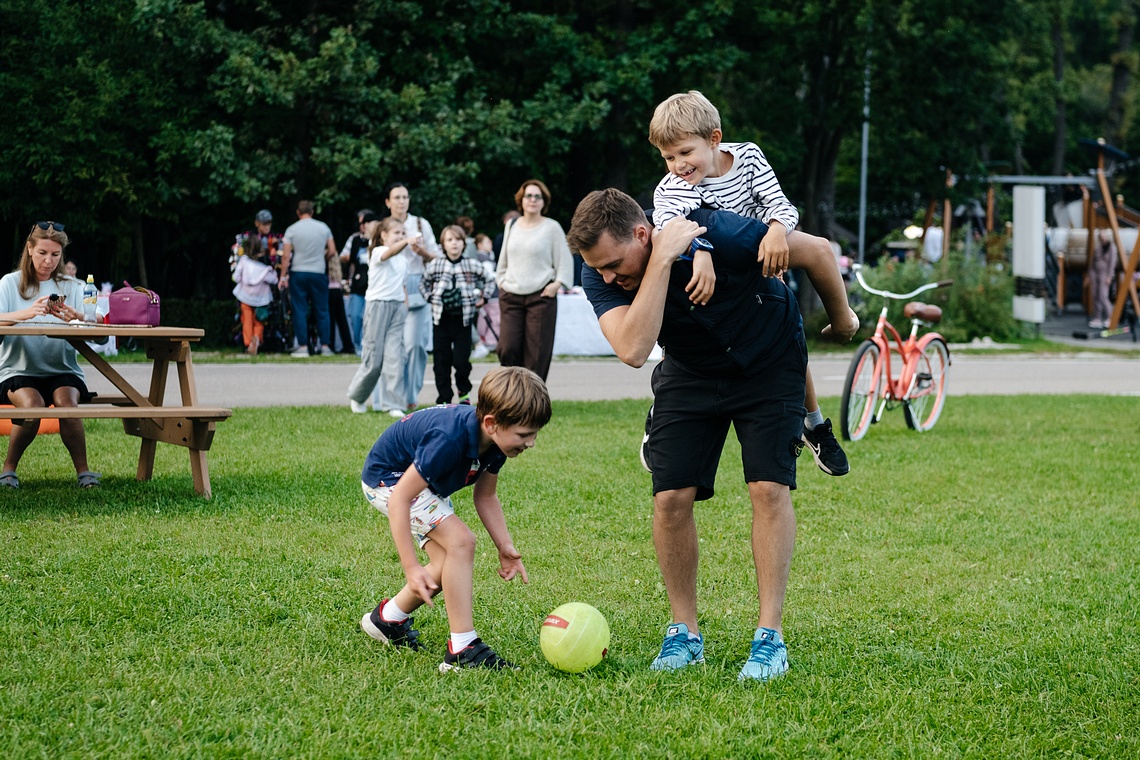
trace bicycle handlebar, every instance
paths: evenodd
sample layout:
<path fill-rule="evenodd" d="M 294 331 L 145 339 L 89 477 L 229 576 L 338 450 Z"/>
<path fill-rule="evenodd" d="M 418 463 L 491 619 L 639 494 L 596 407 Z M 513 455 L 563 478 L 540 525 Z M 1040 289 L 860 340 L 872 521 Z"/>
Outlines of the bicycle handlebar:
<path fill-rule="evenodd" d="M 949 286 L 953 284 L 953 280 L 944 280 L 934 283 L 929 283 L 922 286 L 907 294 L 899 294 L 884 290 L 874 288 L 867 284 L 862 273 L 863 266 L 859 264 L 854 264 L 851 268 L 855 275 L 861 287 L 869 293 L 896 300 L 906 300 L 926 291 Z"/>

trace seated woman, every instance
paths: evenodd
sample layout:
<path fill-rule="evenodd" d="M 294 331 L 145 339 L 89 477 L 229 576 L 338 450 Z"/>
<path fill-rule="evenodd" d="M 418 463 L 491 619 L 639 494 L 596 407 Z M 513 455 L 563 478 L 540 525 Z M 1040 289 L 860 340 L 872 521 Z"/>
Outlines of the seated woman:
<path fill-rule="evenodd" d="M 63 251 L 69 241 L 62 224 L 54 222 L 37 222 L 27 239 L 17 270 L 0 278 L 0 321 L 56 323 L 82 319 L 81 307 L 83 283 L 64 274 Z M 74 407 L 90 397 L 74 348 L 65 340 L 43 336 L 3 336 L 0 340 L 0 402 L 19 407 Z M 79 419 L 61 419 L 60 436 L 72 458 L 80 486 L 86 488 L 99 485 L 101 475 L 89 471 L 83 422 Z M 19 488 L 16 468 L 24 452 L 39 432 L 39 420 L 27 425 L 13 425 L 0 478 L 0 487 Z"/>

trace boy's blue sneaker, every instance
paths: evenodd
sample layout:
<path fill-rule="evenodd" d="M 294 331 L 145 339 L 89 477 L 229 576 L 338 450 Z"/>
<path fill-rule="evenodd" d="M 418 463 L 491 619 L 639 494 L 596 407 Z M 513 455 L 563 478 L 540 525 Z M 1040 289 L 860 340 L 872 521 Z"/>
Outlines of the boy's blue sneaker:
<path fill-rule="evenodd" d="M 758 628 L 752 642 L 750 655 L 737 678 L 741 681 L 754 680 L 765 682 L 780 676 L 788 670 L 787 649 L 779 632 L 768 628 Z"/>
<path fill-rule="evenodd" d="M 665 638 L 658 656 L 651 664 L 650 668 L 657 671 L 681 669 L 690 665 L 701 664 L 705 662 L 704 654 L 703 637 L 699 635 L 695 638 L 690 638 L 687 625 L 682 623 L 673 623 L 668 627 Z"/>

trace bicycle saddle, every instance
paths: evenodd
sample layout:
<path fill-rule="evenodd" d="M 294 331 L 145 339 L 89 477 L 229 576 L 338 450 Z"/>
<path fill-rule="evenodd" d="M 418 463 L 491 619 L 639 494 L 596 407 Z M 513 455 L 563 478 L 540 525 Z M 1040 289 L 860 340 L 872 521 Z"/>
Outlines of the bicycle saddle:
<path fill-rule="evenodd" d="M 942 312 L 941 308 L 936 305 L 932 305 L 919 302 L 908 302 L 904 308 L 904 317 L 908 319 L 912 319 L 916 318 L 924 322 L 931 324 L 936 324 L 941 320 Z"/>

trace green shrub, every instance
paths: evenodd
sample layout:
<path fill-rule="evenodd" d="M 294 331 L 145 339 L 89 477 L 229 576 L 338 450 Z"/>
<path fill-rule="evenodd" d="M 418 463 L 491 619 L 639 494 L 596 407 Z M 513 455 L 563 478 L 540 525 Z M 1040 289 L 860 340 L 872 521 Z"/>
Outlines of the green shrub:
<path fill-rule="evenodd" d="M 232 347 L 235 330 L 237 309 L 235 300 L 208 300 L 163 298 L 161 302 L 161 323 L 165 325 L 200 328 L 206 331 L 200 346 L 211 348 Z"/>
<path fill-rule="evenodd" d="M 914 299 L 938 305 L 943 308 L 943 318 L 936 329 L 950 342 L 966 342 L 976 337 L 990 337 L 997 341 L 1020 337 L 1020 327 L 1012 312 L 1013 278 L 1009 266 L 1003 263 L 988 264 L 973 257 L 965 258 L 960 251 L 951 251 L 946 267 L 910 259 L 901 263 L 892 259 L 865 270 L 864 277 L 871 286 L 899 293 L 909 292 L 926 283 L 946 278 L 955 281 L 951 287 L 926 292 Z M 868 337 L 874 329 L 884 299 L 864 292 L 856 282 L 850 288 L 852 306 L 859 315 L 862 325 L 858 338 Z M 891 300 L 887 317 L 904 336 L 909 326 L 903 315 L 904 302 Z"/>

